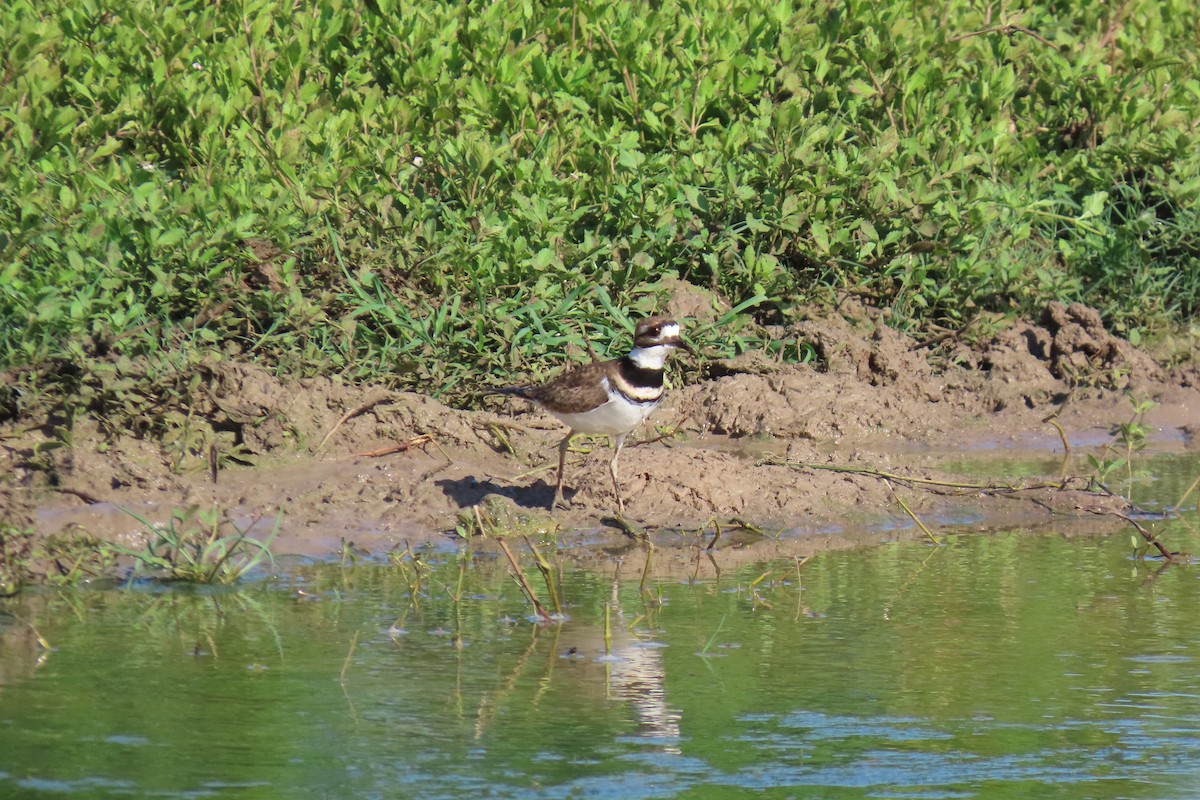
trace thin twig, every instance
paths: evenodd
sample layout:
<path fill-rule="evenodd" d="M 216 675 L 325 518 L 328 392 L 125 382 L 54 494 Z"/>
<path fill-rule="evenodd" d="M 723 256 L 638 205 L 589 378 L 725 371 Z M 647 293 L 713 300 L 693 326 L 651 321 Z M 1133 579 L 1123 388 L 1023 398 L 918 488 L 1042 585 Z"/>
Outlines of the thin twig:
<path fill-rule="evenodd" d="M 899 127 L 904 133 L 908 133 L 907 118 L 902 118 L 901 125 L 897 126 L 897 121 L 888 102 L 885 91 L 865 58 L 856 50 L 844 45 L 839 45 L 856 58 L 868 75 L 893 128 Z"/>
<path fill-rule="evenodd" d="M 1071 447 L 1066 432 L 1056 418 L 1057 411 L 1042 420 L 1043 423 L 1049 424 L 1055 428 L 1059 435 L 1066 453 L 1071 453 Z"/>
<path fill-rule="evenodd" d="M 1200 476 L 1196 476 L 1198 477 L 1190 484 L 1176 503 L 1174 507 L 1176 514 L 1179 514 L 1179 509 L 1181 508 L 1193 491 L 1200 487 Z"/>
<path fill-rule="evenodd" d="M 577 326 L 582 340 L 586 348 L 592 363 L 597 363 L 601 360 L 595 351 L 582 326 Z"/>
<path fill-rule="evenodd" d="M 646 584 L 651 569 L 652 559 L 655 548 L 651 542 L 647 539 L 646 543 L 646 558 L 639 586 L 639 592 L 643 593 L 647 591 Z"/>
<path fill-rule="evenodd" d="M 922 521 L 908 506 L 902 499 L 895 490 L 890 481 L 884 479 L 883 481 L 891 493 L 893 497 L 901 507 L 926 535 L 933 544 L 940 546 L 941 543 L 930 530 Z"/>
<path fill-rule="evenodd" d="M 314 452 L 319 452 L 340 426 L 350 419 L 367 411 L 379 404 L 389 401 L 394 398 L 390 392 L 385 394 L 369 398 L 345 413 L 333 426 L 316 447 Z"/>
<path fill-rule="evenodd" d="M 604 27 L 600 25 L 600 32 L 614 56 L 621 69 L 625 85 L 630 97 L 634 114 L 637 115 L 639 106 L 636 80 L 632 75 L 626 65 L 620 63 L 621 59 L 621 55 L 615 46 Z"/>
<path fill-rule="evenodd" d="M 771 457 L 760 463 L 787 467 L 798 470 L 803 469 L 821 470 L 859 475 L 917 485 L 951 488 L 977 491 L 989 494 L 1012 493 L 1045 489 L 1065 489 L 1070 480 L 1043 481 L 1026 485 L 991 482 L 985 483 L 952 481 L 906 476 L 880 470 L 870 467 L 860 467 L 787 461 Z"/>
<path fill-rule="evenodd" d="M 1172 562 L 1184 555 L 1180 553 L 1173 553 L 1164 546 L 1155 534 L 1142 525 L 1136 520 L 1121 512 L 1113 510 L 1090 508 L 1085 508 L 1090 513 L 1103 516 L 1114 516 L 1123 520 L 1135 528 L 1147 543 L 1155 547 L 1166 561 Z"/>
<path fill-rule="evenodd" d="M 1031 37 L 1049 47 L 1057 49 L 1055 45 L 1035 31 L 1024 26 L 1013 24 L 1006 24 L 951 37 L 948 41 L 955 42 L 978 36 L 994 33 L 1001 33 L 1010 37 L 1018 33 L 1022 33 Z"/>
<path fill-rule="evenodd" d="M 67 487 L 54 487 L 59 493 L 72 495 L 91 505 L 97 504 L 105 502 L 104 500 L 83 490 Z"/>
<path fill-rule="evenodd" d="M 431 436 L 425 434 L 421 434 L 399 442 L 373 450 L 356 453 L 354 457 L 380 457 L 406 451 L 414 447 L 431 443 L 433 440 Z"/>
<path fill-rule="evenodd" d="M 766 530 L 759 526 L 749 522 L 740 517 L 732 517 L 729 521 L 729 525 L 736 525 L 741 529 L 760 536 L 766 537 L 768 534 Z"/>
<path fill-rule="evenodd" d="M 650 438 L 628 443 L 626 447 L 635 447 L 648 444 L 671 440 L 677 435 L 682 427 L 692 417 L 690 412 L 680 417 L 675 423 L 665 429 L 659 428 L 659 434 Z"/>
<path fill-rule="evenodd" d="M 524 482 L 526 479 L 551 470 L 556 469 L 556 465 L 551 463 L 538 467 L 534 468 L 525 472 L 509 477 L 486 473 L 486 476 L 490 479 L 512 485 Z"/>
<path fill-rule="evenodd" d="M 548 592 L 550 596 L 551 603 L 556 613 L 562 614 L 561 604 L 554 584 L 552 571 L 550 566 L 527 534 L 524 538 L 527 545 L 534 556 L 536 565 L 543 577 Z"/>
<path fill-rule="evenodd" d="M 606 518 L 606 521 L 610 522 L 628 536 L 638 541 L 648 541 L 648 535 L 647 531 L 620 515 L 615 515 L 610 518 Z"/>
<path fill-rule="evenodd" d="M 722 527 L 719 521 L 714 519 L 713 522 L 714 528 L 714 532 L 713 536 L 705 549 L 709 551 L 713 550 L 722 534 Z"/>
<path fill-rule="evenodd" d="M 534 606 L 536 613 L 547 622 L 552 621 L 552 617 L 541 604 L 528 581 L 521 570 L 517 561 L 503 538 L 498 537 L 496 540 L 507 557 L 513 569 L 515 578 L 523 591 Z"/>

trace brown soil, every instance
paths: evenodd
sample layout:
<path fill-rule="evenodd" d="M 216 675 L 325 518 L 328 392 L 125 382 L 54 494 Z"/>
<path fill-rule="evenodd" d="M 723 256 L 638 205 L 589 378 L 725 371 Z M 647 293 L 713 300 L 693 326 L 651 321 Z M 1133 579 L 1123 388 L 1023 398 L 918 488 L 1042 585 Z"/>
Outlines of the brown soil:
<path fill-rule="evenodd" d="M 1110 440 L 1110 429 L 1132 415 L 1130 396 L 1159 403 L 1147 416 L 1153 449 L 1181 451 L 1200 447 L 1200 372 L 1195 365 L 1164 371 L 1154 359 L 1105 331 L 1097 314 L 1087 307 L 1052 305 L 1038 322 L 1015 323 L 978 347 L 926 348 L 886 325 L 884 315 L 860 308 L 801 323 L 783 334 L 815 344 L 827 369 L 775 363 L 760 354 L 706 365 L 708 378 L 676 390 L 621 455 L 620 474 L 630 522 L 674 531 L 655 535 L 657 541 L 707 544 L 719 524 L 724 532 L 716 547 L 761 555 L 801 552 L 923 535 L 899 503 L 940 531 L 954 524 L 981 530 L 996 525 L 1097 525 L 1096 511 L 1121 510 L 1124 501 L 1083 491 L 1084 482 L 1008 495 L 918 485 L 816 466 L 880 470 L 906 476 L 954 480 L 947 467 L 962 459 L 1063 453 L 1059 433 L 1043 419 L 1053 413 L 1078 451 L 1099 453 Z M 561 427 L 554 419 L 510 400 L 493 410 L 462 412 L 421 395 L 345 386 L 329 379 L 278 381 L 261 368 L 222 366 L 207 388 L 219 427 L 239 432 L 248 466 L 226 463 L 214 483 L 198 458 L 171 470 L 160 446 L 129 436 L 113 441 L 86 419 L 74 426 L 72 447 L 34 457 L 47 440 L 44 427 L 11 426 L 0 432 L 0 466 L 12 477 L 0 483 L 0 503 L 9 521 L 48 534 L 77 526 L 97 536 L 135 545 L 145 531 L 122 507 L 157 522 L 188 506 L 217 507 L 235 524 L 263 536 L 282 512 L 276 553 L 334 554 L 346 541 L 373 553 L 425 542 L 451 542 L 457 525 L 563 532 L 559 541 L 595 553 L 630 540 L 610 516 L 615 504 L 605 470 L 610 451 L 602 438 L 567 462 L 570 509 L 548 514 Z M 728 527 L 736 519 L 782 534 L 779 541 Z M 419 436 L 430 440 L 384 456 L 363 455 Z M 656 436 L 656 426 L 677 432 L 670 438 Z"/>

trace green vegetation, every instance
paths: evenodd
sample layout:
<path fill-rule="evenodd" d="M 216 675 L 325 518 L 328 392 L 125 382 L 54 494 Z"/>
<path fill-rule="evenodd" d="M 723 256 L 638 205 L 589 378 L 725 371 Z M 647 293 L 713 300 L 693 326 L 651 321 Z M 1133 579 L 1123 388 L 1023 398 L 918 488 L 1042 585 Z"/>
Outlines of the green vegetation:
<path fill-rule="evenodd" d="M 78 529 L 63 532 L 42 538 L 38 537 L 30 530 L 10 525 L 0 525 L 0 597 L 14 595 L 27 585 L 39 584 L 56 585 L 75 585 L 86 579 L 110 577 L 113 573 L 115 553 L 112 546 Z"/>
<path fill-rule="evenodd" d="M 162 580 L 204 584 L 230 584 L 246 575 L 265 559 L 273 559 L 269 547 L 278 531 L 283 515 L 277 516 L 274 526 L 266 538 L 261 540 L 249 535 L 249 529 L 240 529 L 231 521 L 223 519 L 216 509 L 204 510 L 194 508 L 174 510 L 168 523 L 162 526 L 155 525 L 132 511 L 125 510 L 144 527 L 148 535 L 146 546 L 138 551 L 113 544 L 114 551 L 133 559 L 134 575 L 144 571 Z M 233 527 L 233 534 L 222 534 L 224 527 Z"/>
<path fill-rule="evenodd" d="M 970 2 L 694 2 L 649 6 L 599 2 L 458 4 L 253 0 L 235 4 L 14 0 L 0 8 L 0 38 L 7 58 L 0 103 L 0 421 L 48 404 L 70 415 L 80 409 L 157 436 L 175 427 L 164 411 L 186 405 L 219 360 L 252 359 L 293 375 L 326 372 L 426 391 L 460 404 L 513 370 L 537 372 L 568 343 L 592 338 L 598 351 L 625 346 L 629 319 L 657 308 L 670 275 L 715 291 L 738 311 L 692 335 L 714 355 L 764 344 L 758 322 L 791 320 L 803 306 L 849 292 L 891 309 L 896 326 L 962 329 L 980 316 L 1028 313 L 1051 299 L 1086 301 L 1129 338 L 1193 316 L 1200 304 L 1200 146 L 1200 11 L 1188 0 L 1102 4 L 1075 0 L 1004 12 Z M 772 344 L 785 357 L 805 358 L 804 343 Z"/>
<path fill-rule="evenodd" d="M 1131 501 L 1134 489 L 1134 456 L 1145 448 L 1148 429 L 1145 423 L 1145 414 L 1156 406 L 1155 402 L 1147 400 L 1136 401 L 1130 396 L 1130 401 L 1133 406 L 1132 415 L 1128 421 L 1117 424 L 1113 429 L 1112 440 L 1100 455 L 1087 454 L 1088 462 L 1093 471 L 1092 481 L 1103 487 L 1113 473 L 1123 469 L 1126 489 Z"/>
<path fill-rule="evenodd" d="M 124 575 L 137 576 L 142 575 L 161 580 L 203 584 L 228 584 L 239 580 L 265 560 L 273 560 L 270 548 L 283 517 L 276 517 L 273 529 L 262 540 L 250 535 L 249 529 L 242 530 L 214 510 L 202 511 L 193 507 L 173 511 L 166 525 L 155 525 L 134 512 L 126 512 L 144 526 L 146 545 L 140 549 L 133 549 L 101 540 L 77 529 L 42 538 L 28 530 L 9 525 L 0 525 L 0 598 L 16 594 L 26 585 L 75 585 L 87 579 L 115 580 Z"/>

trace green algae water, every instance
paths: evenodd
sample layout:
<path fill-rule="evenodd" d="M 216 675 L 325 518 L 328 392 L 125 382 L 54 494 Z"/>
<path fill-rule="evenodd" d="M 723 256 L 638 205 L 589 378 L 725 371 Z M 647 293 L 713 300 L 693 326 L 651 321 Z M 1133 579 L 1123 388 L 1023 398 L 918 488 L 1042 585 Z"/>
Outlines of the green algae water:
<path fill-rule="evenodd" d="M 28 592 L 0 603 L 0 798 L 80 797 L 253 798 L 1195 798 L 1200 794 L 1200 574 L 1195 566 L 1132 561 L 1126 530 L 1092 537 L 1022 532 L 948 536 L 943 547 L 910 542 L 757 564 L 722 573 L 659 570 L 641 587 L 642 550 L 632 549 L 597 569 L 560 564 L 565 620 L 537 623 L 500 558 L 433 550 L 421 554 L 422 566 L 292 564 L 275 577 L 224 590 L 161 588 Z M 1193 524 L 1176 523 L 1161 532 L 1172 547 L 1197 551 Z"/>

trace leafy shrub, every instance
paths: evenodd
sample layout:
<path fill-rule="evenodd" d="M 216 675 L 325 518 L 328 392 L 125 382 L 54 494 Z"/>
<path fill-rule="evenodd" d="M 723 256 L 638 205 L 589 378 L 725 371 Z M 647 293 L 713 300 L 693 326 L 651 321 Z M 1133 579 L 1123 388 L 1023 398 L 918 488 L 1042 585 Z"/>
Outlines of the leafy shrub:
<path fill-rule="evenodd" d="M 668 3 L 659 8 L 594 0 L 565 6 L 505 0 L 487 5 L 253 1 L 237 4 L 14 0 L 0 8 L 0 36 L 14 68 L 0 90 L 0 367 L 16 370 L 0 409 L 18 414 L 43 392 L 111 412 L 131 357 L 154 386 L 213 358 L 254 358 L 289 372 L 334 371 L 466 400 L 478 385 L 555 361 L 564 342 L 590 336 L 604 348 L 626 342 L 627 318 L 656 308 L 662 275 L 673 274 L 713 289 L 750 313 L 785 319 L 807 304 L 849 290 L 892 308 L 898 324 L 963 326 L 978 312 L 1024 313 L 1052 299 L 1088 301 L 1127 334 L 1196 314 L 1199 295 L 1196 126 L 1200 103 L 1195 37 L 1200 15 L 1188 0 L 1107 5 L 1074 0 L 1032 5 L 996 19 L 990 7 L 958 0 L 935 6 L 896 2 Z M 756 344 L 709 328 L 702 343 L 717 353 Z"/>

